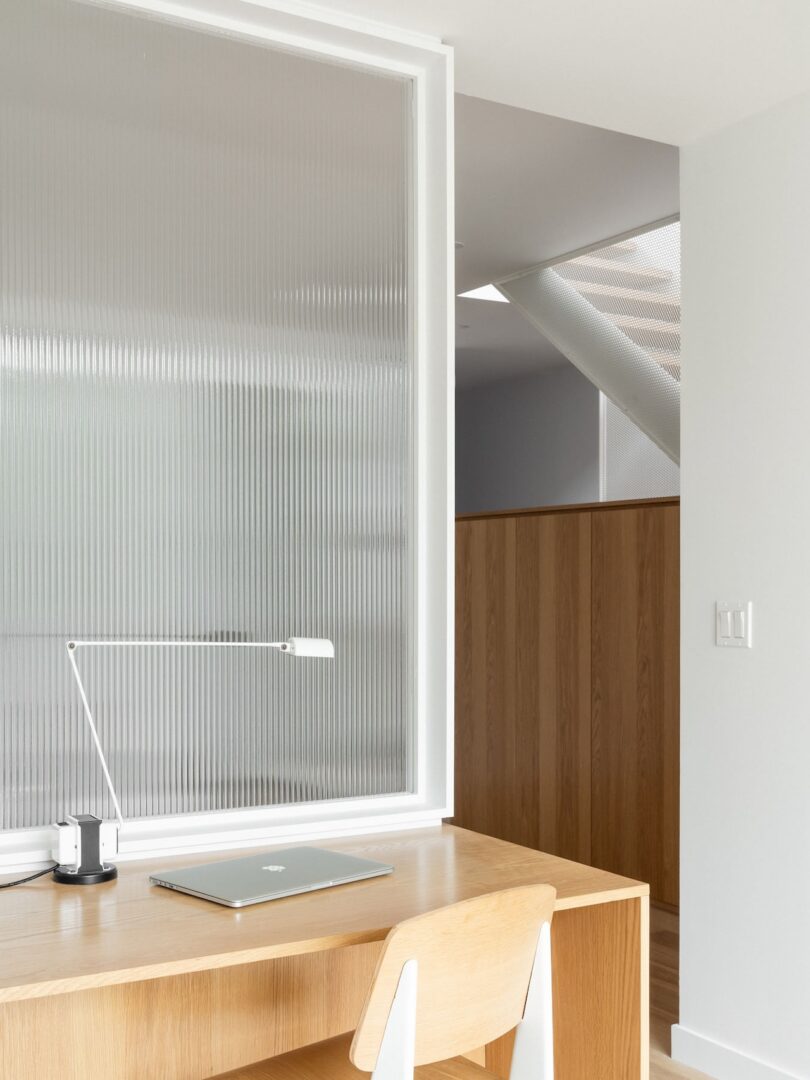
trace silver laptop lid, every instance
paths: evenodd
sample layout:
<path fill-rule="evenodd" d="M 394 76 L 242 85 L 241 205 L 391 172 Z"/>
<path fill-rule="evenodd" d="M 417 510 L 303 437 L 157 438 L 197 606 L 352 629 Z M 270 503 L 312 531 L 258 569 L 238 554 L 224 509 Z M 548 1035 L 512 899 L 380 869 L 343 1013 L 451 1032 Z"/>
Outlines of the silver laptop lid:
<path fill-rule="evenodd" d="M 301 847 L 260 853 L 242 858 L 221 861 L 150 875 L 150 882 L 233 907 L 239 907 L 392 873 L 392 866 L 345 854 L 312 847 Z"/>

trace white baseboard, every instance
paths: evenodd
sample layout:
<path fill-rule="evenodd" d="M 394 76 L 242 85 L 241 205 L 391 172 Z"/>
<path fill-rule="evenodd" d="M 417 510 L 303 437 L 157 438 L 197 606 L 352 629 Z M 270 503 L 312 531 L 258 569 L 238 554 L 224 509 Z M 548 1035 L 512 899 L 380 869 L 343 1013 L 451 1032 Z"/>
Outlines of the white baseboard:
<path fill-rule="evenodd" d="M 703 1072 L 717 1080 L 803 1080 L 798 1074 L 787 1072 L 753 1058 L 676 1023 L 672 1028 L 672 1060 Z"/>

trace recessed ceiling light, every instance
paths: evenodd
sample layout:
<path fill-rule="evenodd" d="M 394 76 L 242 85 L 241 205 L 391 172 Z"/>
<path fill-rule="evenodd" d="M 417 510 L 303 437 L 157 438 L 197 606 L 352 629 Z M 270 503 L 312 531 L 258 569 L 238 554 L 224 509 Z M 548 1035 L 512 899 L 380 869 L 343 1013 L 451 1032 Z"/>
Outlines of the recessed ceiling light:
<path fill-rule="evenodd" d="M 459 294 L 459 297 L 463 298 L 483 300 L 498 302 L 509 303 L 509 300 L 498 290 L 494 284 L 488 284 L 478 288 Z"/>

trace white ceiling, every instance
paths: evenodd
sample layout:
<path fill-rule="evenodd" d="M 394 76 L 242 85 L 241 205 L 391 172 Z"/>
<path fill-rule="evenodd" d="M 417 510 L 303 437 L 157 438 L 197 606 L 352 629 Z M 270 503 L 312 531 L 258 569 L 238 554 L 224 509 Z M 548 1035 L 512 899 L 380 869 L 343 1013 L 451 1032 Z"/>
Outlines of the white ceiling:
<path fill-rule="evenodd" d="M 679 211 L 678 151 L 675 147 L 456 94 L 456 239 L 464 244 L 457 260 L 457 292 L 462 292 Z"/>
<path fill-rule="evenodd" d="M 456 382 L 461 387 L 534 373 L 541 369 L 567 363 L 566 358 L 511 304 L 459 298 L 456 303 Z"/>
<path fill-rule="evenodd" d="M 465 246 L 456 253 L 458 293 L 678 212 L 678 148 L 457 94 L 456 101 L 456 236 Z M 457 381 L 461 385 L 517 376 L 566 362 L 563 356 L 509 304 L 459 298 L 456 311 Z"/>
<path fill-rule="evenodd" d="M 573 0 L 320 0 L 320 6 L 439 38 L 454 46 L 457 99 L 457 237 L 466 245 L 457 258 L 458 292 L 677 211 L 677 147 L 810 89 L 810 0 Z M 459 383 L 517 375 L 563 361 L 561 355 L 506 305 L 477 301 L 457 301 L 457 374 Z"/>
<path fill-rule="evenodd" d="M 680 146 L 810 88 L 810 1 L 801 0 L 610 0 L 419 0 L 320 0 L 323 6 L 408 30 L 435 35 L 456 47 L 456 89 L 462 93 Z"/>

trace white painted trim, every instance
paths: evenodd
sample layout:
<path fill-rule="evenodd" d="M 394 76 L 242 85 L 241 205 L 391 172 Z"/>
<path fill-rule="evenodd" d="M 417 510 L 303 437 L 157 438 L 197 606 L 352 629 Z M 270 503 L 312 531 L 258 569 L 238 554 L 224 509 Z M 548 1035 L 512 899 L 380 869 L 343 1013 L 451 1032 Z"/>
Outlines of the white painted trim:
<path fill-rule="evenodd" d="M 210 850 L 435 824 L 453 811 L 454 511 L 454 338 L 453 49 L 436 39 L 415 35 L 339 14 L 300 0 L 156 0 L 77 0 L 111 9 L 125 10 L 162 20 L 334 60 L 413 80 L 415 108 L 414 163 L 415 173 L 414 330 L 417 378 L 417 488 L 416 559 L 417 739 L 416 794 L 125 822 L 120 835 L 120 859 L 150 857 L 171 852 Z M 47 860 L 52 829 L 44 828 L 0 833 L 0 866 L 11 871 Z"/>
<path fill-rule="evenodd" d="M 170 819 L 152 819 L 127 823 L 119 836 L 119 849 L 115 863 L 179 855 L 265 847 L 269 849 L 279 845 L 426 828 L 439 827 L 445 814 L 436 810 L 412 809 L 351 816 L 335 816 L 331 819 L 289 819 L 272 826 L 261 820 L 261 812 L 256 812 L 254 826 L 216 828 L 210 821 L 207 829 L 196 829 L 193 814 Z M 52 849 L 56 843 L 56 831 L 51 827 L 7 832 L 0 848 L 0 875 L 39 869 L 52 861 Z M 164 825 L 169 820 L 174 828 L 154 829 L 154 824 Z M 325 807 L 333 810 L 334 804 L 322 804 L 318 808 L 322 815 Z"/>
<path fill-rule="evenodd" d="M 76 0 L 81 3 L 112 9 L 124 9 L 163 21 L 254 41 L 265 41 L 288 49 L 326 57 L 381 71 L 415 76 L 423 70 L 427 54 L 452 58 L 452 48 L 436 38 L 414 35 L 374 22 L 348 16 L 294 0 L 278 4 L 240 0 Z"/>
<path fill-rule="evenodd" d="M 607 396 L 599 389 L 599 502 L 607 501 Z"/>
<path fill-rule="evenodd" d="M 407 30 L 377 21 L 302 0 L 264 0 L 251 0 L 258 5 L 270 7 L 279 11 L 353 31 L 390 40 L 394 39 L 400 42 L 414 47 L 431 49 L 442 48 L 441 39 L 436 36 L 411 30 Z"/>
<path fill-rule="evenodd" d="M 782 1070 L 689 1029 L 680 1024 L 672 1025 L 672 1056 L 675 1061 L 701 1071 L 718 1080 L 802 1080 L 799 1074 Z"/>
<path fill-rule="evenodd" d="M 446 400 L 443 411 L 445 430 L 446 464 L 446 551 L 444 563 L 447 568 L 445 591 L 447 599 L 445 653 L 445 708 L 448 719 L 446 730 L 445 802 L 450 816 L 454 811 L 455 679 L 455 565 L 456 534 L 455 515 L 456 498 L 455 487 L 455 403 L 456 381 L 455 354 L 455 159 L 454 154 L 455 140 L 454 111 L 455 91 L 453 54 L 443 68 L 444 78 L 445 124 L 443 156 L 443 173 L 445 177 L 445 231 L 447 240 L 444 252 L 445 296 L 446 303 L 443 351 L 447 355 L 446 374 Z"/>

